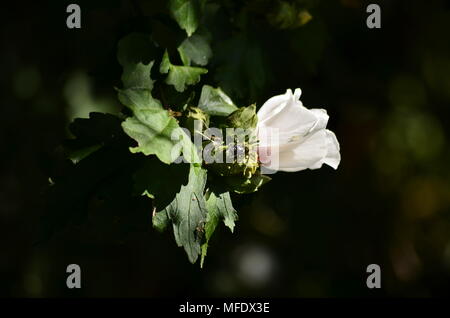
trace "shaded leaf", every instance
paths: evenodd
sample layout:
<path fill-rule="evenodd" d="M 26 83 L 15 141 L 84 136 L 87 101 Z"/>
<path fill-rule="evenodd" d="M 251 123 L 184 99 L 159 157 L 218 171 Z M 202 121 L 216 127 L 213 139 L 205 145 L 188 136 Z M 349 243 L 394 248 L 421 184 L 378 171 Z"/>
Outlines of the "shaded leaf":
<path fill-rule="evenodd" d="M 205 37 L 200 35 L 196 34 L 190 37 L 186 38 L 182 43 L 178 49 L 179 52 L 185 66 L 191 65 L 191 61 L 198 65 L 205 66 L 208 62 L 212 55 L 211 47 Z"/>
<path fill-rule="evenodd" d="M 134 64 L 129 64 L 126 66 L 124 68 L 123 74 L 121 78 L 124 86 L 124 88 L 134 88 L 147 89 L 151 91 L 153 88 L 153 81 L 150 77 L 150 73 L 154 62 L 153 61 L 146 65 L 142 63 Z"/>
<path fill-rule="evenodd" d="M 37 243 L 48 240 L 58 231 L 71 224 L 79 224 L 86 221 L 89 207 L 93 198 L 107 198 L 106 202 L 113 202 L 117 204 L 125 204 L 130 196 L 130 192 L 131 177 L 136 158 L 130 154 L 127 148 L 128 138 L 124 140 L 115 138 L 96 151 L 88 155 L 76 164 L 68 163 L 58 175 L 52 176 L 52 184 L 46 192 L 47 201 L 45 212 L 40 222 Z M 111 184 L 121 184 L 120 192 L 111 199 Z M 120 130 L 120 120 L 117 126 Z"/>
<path fill-rule="evenodd" d="M 139 195 L 146 195 L 153 199 L 153 205 L 158 211 L 164 208 L 171 203 L 183 184 L 188 184 L 189 166 L 185 164 L 178 164 L 166 165 L 155 157 L 146 157 L 141 167 L 134 175 L 134 191 Z"/>
<path fill-rule="evenodd" d="M 155 48 L 152 43 L 150 37 L 146 35 L 138 33 L 133 33 L 119 40 L 117 57 L 119 62 L 123 68 L 122 80 L 124 88 L 136 88 L 152 90 L 153 86 L 153 81 L 150 76 L 151 69 L 153 65 L 153 61 L 155 57 Z"/>
<path fill-rule="evenodd" d="M 75 138 L 64 141 L 64 147 L 66 155 L 73 163 L 77 163 L 105 145 L 119 139 L 123 140 L 125 136 L 120 126 L 121 119 L 111 114 L 93 112 L 89 114 L 89 118 L 76 118 L 69 126 L 69 130 Z"/>
<path fill-rule="evenodd" d="M 233 103 L 231 99 L 219 88 L 214 88 L 208 85 L 204 85 L 201 94 L 198 107 L 208 114 L 212 116 L 227 116 L 238 109 Z"/>
<path fill-rule="evenodd" d="M 214 75 L 220 86 L 234 98 L 256 100 L 260 95 L 268 79 L 268 64 L 264 58 L 263 49 L 260 41 L 250 38 L 246 34 L 238 33 L 238 34 L 224 41 L 219 42 L 214 49 L 214 59 L 218 66 Z"/>
<path fill-rule="evenodd" d="M 167 51 L 164 54 L 160 67 L 160 73 L 168 73 L 166 80 L 166 84 L 173 85 L 178 92 L 183 92 L 187 85 L 192 85 L 198 83 L 200 80 L 200 75 L 208 73 L 207 69 L 202 68 L 198 67 L 184 66 L 179 66 L 171 64 Z"/>
<path fill-rule="evenodd" d="M 309 22 L 312 18 L 311 14 L 305 9 L 300 7 L 294 3 L 290 3 L 286 1 L 279 1 L 277 6 L 274 11 L 268 14 L 268 19 L 271 24 L 276 27 L 280 29 L 293 29 L 304 25 Z"/>

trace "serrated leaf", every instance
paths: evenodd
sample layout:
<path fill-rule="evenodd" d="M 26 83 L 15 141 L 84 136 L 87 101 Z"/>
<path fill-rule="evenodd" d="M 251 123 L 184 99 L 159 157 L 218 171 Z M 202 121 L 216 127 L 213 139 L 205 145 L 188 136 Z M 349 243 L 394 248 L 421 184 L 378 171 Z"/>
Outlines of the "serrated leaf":
<path fill-rule="evenodd" d="M 206 171 L 200 167 L 191 165 L 189 175 L 189 181 L 187 185 L 183 185 L 173 201 L 163 210 L 157 213 L 157 224 L 161 224 L 160 220 L 165 218 L 159 213 L 166 213 L 168 219 L 172 221 L 175 239 L 179 247 L 183 247 L 188 256 L 190 262 L 195 263 L 201 253 L 201 243 L 207 215 L 206 204 L 203 194 L 206 182 Z"/>
<path fill-rule="evenodd" d="M 232 233 L 234 230 L 235 222 L 238 218 L 236 210 L 233 208 L 230 193 L 226 192 L 218 194 L 211 192 L 206 204 L 208 212 L 212 215 L 218 216 L 219 220 L 222 219 L 224 223 L 230 230 Z M 209 240 L 214 230 L 211 228 L 208 229 L 208 223 L 205 227 L 205 236 L 207 240 Z"/>
<path fill-rule="evenodd" d="M 229 115 L 238 109 L 234 104 L 230 98 L 219 88 L 215 88 L 208 85 L 204 85 L 201 94 L 198 107 L 208 114 L 212 116 L 227 116 Z"/>
<path fill-rule="evenodd" d="M 139 170 L 134 175 L 134 190 L 137 195 L 146 195 L 153 199 L 153 205 L 158 211 L 161 210 L 171 203 L 183 184 L 188 184 L 189 166 L 185 164 L 178 164 L 166 165 L 155 157 L 151 156 L 145 158 Z"/>
<path fill-rule="evenodd" d="M 201 267 L 203 267 L 204 260 L 206 256 L 209 241 L 217 226 L 221 219 L 224 223 L 233 233 L 234 230 L 235 222 L 238 218 L 236 211 L 233 207 L 229 192 L 222 193 L 217 195 L 213 192 L 211 192 L 206 202 L 206 206 L 208 211 L 207 220 L 205 226 L 205 242 L 202 246 L 201 263 Z"/>
<path fill-rule="evenodd" d="M 160 67 L 160 73 L 168 73 L 166 80 L 166 84 L 173 85 L 178 92 L 183 92 L 187 85 L 194 85 L 200 81 L 200 75 L 208 73 L 207 69 L 202 68 L 198 67 L 186 66 L 180 66 L 171 64 L 167 51 L 164 54 Z"/>
<path fill-rule="evenodd" d="M 181 28 L 185 30 L 188 36 L 192 35 L 198 27 L 201 13 L 201 8 L 203 1 L 195 0 L 170 0 L 169 5 L 169 9 L 173 18 L 175 19 Z"/>
<path fill-rule="evenodd" d="M 129 204 L 131 185 L 131 175 L 136 162 L 136 156 L 132 156 L 127 149 L 129 138 L 125 136 L 120 126 L 120 120 L 116 118 L 116 127 L 112 124 L 109 132 L 113 135 L 115 131 L 121 132 L 105 142 L 101 148 L 84 158 L 76 164 L 67 163 L 61 166 L 62 170 L 51 176 L 52 184 L 48 189 L 45 211 L 40 223 L 37 243 L 45 241 L 68 225 L 79 223 L 86 221 L 89 209 L 93 198 L 108 198 L 104 201 L 106 205 L 110 203 L 117 206 L 114 213 L 125 210 L 120 206 Z M 120 190 L 116 191 L 109 185 L 119 185 Z M 88 123 L 82 122 L 85 128 L 89 127 Z M 89 132 L 95 135 L 99 132 L 94 130 Z M 111 123 L 108 118 L 106 127 Z M 101 134 L 106 133 L 105 129 Z M 116 193 L 112 197 L 112 192 Z"/>
<path fill-rule="evenodd" d="M 123 68 L 122 80 L 124 88 L 135 88 L 152 90 L 154 81 L 151 79 L 150 74 L 154 61 L 153 60 L 155 56 L 155 49 L 151 41 L 149 36 L 137 33 L 133 33 L 119 40 L 117 57 L 119 62 Z"/>
<path fill-rule="evenodd" d="M 124 88 L 128 88 L 147 89 L 151 91 L 153 89 L 153 85 L 154 81 L 150 78 L 150 74 L 154 61 L 153 61 L 146 65 L 142 63 L 132 64 L 127 64 L 124 68 L 123 74 L 121 78 Z"/>
<path fill-rule="evenodd" d="M 98 150 L 105 145 L 112 142 L 115 139 L 119 139 L 125 137 L 121 129 L 120 124 L 121 120 L 117 117 L 111 114 L 93 112 L 89 114 L 89 118 L 76 118 L 69 126 L 69 130 L 75 138 L 64 142 L 64 147 L 67 157 L 72 160 L 73 163 L 77 163 L 91 154 Z"/>
<path fill-rule="evenodd" d="M 191 65 L 191 61 L 198 65 L 205 66 L 208 62 L 212 55 L 212 51 L 210 46 L 206 38 L 200 35 L 196 34 L 190 37 L 186 38 L 178 48 L 181 57 L 184 65 L 187 66 Z"/>
<path fill-rule="evenodd" d="M 131 153 L 142 153 L 145 155 L 155 155 L 163 162 L 169 164 L 176 160 L 182 151 L 187 161 L 196 163 L 200 162 L 195 147 L 189 138 L 179 126 L 174 117 L 170 116 L 169 112 L 162 107 L 159 101 L 153 98 L 148 90 L 126 89 L 128 90 L 119 90 L 119 99 L 122 103 L 133 111 L 133 117 L 128 117 L 122 124 L 125 133 L 139 143 L 137 147 L 130 147 Z"/>
<path fill-rule="evenodd" d="M 170 221 L 166 212 L 167 211 L 156 212 L 152 217 L 152 221 L 153 227 L 159 231 L 159 232 L 163 232 L 167 227 L 168 226 Z"/>
<path fill-rule="evenodd" d="M 227 119 L 231 127 L 247 129 L 254 128 L 256 127 L 258 119 L 256 113 L 256 107 L 254 104 L 247 107 L 242 107 L 237 110 L 230 115 Z"/>

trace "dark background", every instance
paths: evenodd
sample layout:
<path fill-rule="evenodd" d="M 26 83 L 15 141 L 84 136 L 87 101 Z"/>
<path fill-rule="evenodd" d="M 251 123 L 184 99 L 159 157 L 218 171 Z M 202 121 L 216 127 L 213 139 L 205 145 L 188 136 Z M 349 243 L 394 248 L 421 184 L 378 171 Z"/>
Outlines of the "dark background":
<path fill-rule="evenodd" d="M 189 263 L 182 249 L 177 248 L 170 231 L 160 234 L 151 228 L 151 205 L 141 197 L 112 211 L 103 206 L 89 209 L 86 220 L 62 229 L 49 241 L 34 246 L 40 217 L 46 214 L 45 195 L 49 177 L 59 165 L 58 146 L 68 136 L 67 125 L 75 117 L 86 117 L 91 110 L 118 113 L 121 109 L 113 88 L 119 84 L 121 69 L 116 60 L 116 42 L 131 31 L 146 31 L 146 17 L 164 9 L 164 1 L 80 1 L 83 28 L 70 30 L 65 25 L 67 1 L 16 3 L 2 10 L 0 143 L 1 147 L 0 198 L 0 295 L 19 297 L 74 296 L 142 296 L 271 296 L 296 297 L 415 296 L 424 297 L 449 295 L 450 289 L 450 150 L 448 146 L 450 105 L 450 6 L 445 0 L 413 1 L 377 1 L 382 11 L 382 29 L 366 28 L 366 1 L 343 0 L 339 1 L 307 1 L 313 20 L 301 27 L 283 31 L 269 24 L 265 12 L 251 1 L 226 1 L 212 27 L 214 55 L 204 82 L 215 86 L 220 85 L 240 106 L 256 102 L 258 106 L 271 96 L 284 93 L 287 88 L 303 88 L 302 102 L 307 106 L 327 109 L 330 115 L 329 128 L 335 132 L 341 145 L 342 162 L 337 172 L 326 166 L 319 170 L 275 174 L 272 181 L 255 194 L 233 197 L 240 219 L 233 235 L 223 227 L 213 236 L 204 269 Z M 65 284 L 67 264 L 78 263 L 82 270 L 82 290 L 68 290 Z M 379 263 L 382 271 L 382 289 L 370 291 L 366 286 L 366 266 Z M 235 23 L 245 6 L 245 24 Z M 66 207 L 62 205 L 59 213 L 64 214 Z"/>

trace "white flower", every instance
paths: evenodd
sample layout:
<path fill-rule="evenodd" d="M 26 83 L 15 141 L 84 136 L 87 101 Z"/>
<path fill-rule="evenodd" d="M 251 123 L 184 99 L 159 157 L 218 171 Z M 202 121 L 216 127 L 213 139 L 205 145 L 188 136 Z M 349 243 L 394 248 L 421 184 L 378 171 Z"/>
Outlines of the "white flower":
<path fill-rule="evenodd" d="M 339 144 L 334 133 L 326 128 L 329 117 L 325 109 L 306 109 L 300 100 L 301 90 L 297 88 L 293 94 L 289 88 L 284 95 L 274 96 L 265 102 L 257 114 L 258 118 L 257 133 L 259 141 L 258 151 L 262 165 L 270 169 L 290 172 L 308 169 L 319 169 L 324 163 L 336 169 L 340 162 Z M 273 132 L 278 128 L 278 136 L 273 141 Z M 278 156 L 277 160 L 273 160 L 274 151 Z"/>

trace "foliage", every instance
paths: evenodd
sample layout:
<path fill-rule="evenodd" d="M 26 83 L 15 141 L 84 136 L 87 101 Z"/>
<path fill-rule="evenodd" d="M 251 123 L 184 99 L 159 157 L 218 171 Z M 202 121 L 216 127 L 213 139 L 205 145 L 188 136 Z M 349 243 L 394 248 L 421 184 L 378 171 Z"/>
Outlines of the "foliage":
<path fill-rule="evenodd" d="M 205 164 L 200 157 L 201 152 L 193 143 L 193 135 L 209 127 L 254 129 L 257 123 L 256 106 L 238 107 L 217 83 L 240 98 L 257 96 L 265 81 L 265 73 L 256 66 L 263 60 L 262 48 L 244 32 L 231 37 L 220 44 L 211 45 L 216 15 L 222 10 L 235 10 L 231 2 L 216 3 L 199 0 L 171 0 L 159 15 L 150 17 L 151 30 L 147 32 L 132 32 L 121 39 L 117 46 L 117 59 L 122 68 L 121 88 L 117 88 L 118 99 L 125 107 L 118 118 L 112 115 L 92 113 L 89 119 L 76 119 L 70 128 L 75 138 L 65 143 L 65 150 L 72 163 L 67 176 L 53 180 L 52 192 L 71 203 L 74 215 L 82 211 L 82 205 L 93 191 L 92 185 L 115 177 L 119 169 L 127 168 L 120 175 L 126 177 L 130 189 L 122 190 L 130 195 L 144 196 L 151 200 L 153 225 L 155 229 L 162 231 L 171 225 L 177 245 L 184 248 L 190 262 L 195 263 L 200 256 L 203 265 L 211 237 L 221 220 L 233 232 L 238 215 L 232 204 L 232 193 L 249 193 L 257 191 L 259 187 L 271 179 L 261 174 L 256 156 L 243 162 Z M 292 28 L 307 23 L 295 20 L 298 15 L 298 6 L 292 7 L 281 1 L 275 15 L 265 15 L 269 26 Z M 225 157 L 233 148 L 222 140 L 214 152 Z M 215 56 L 215 73 L 208 77 L 210 60 Z M 247 28 L 247 23 L 243 15 L 235 24 L 240 28 Z M 70 215 L 58 214 L 59 221 L 70 221 Z M 215 145 L 216 140 L 207 137 L 202 144 Z M 257 140 L 246 140 L 246 152 Z M 69 190 L 74 187 L 84 187 L 82 191 Z M 241 70 L 245 77 L 234 78 Z M 255 9 L 250 5 L 244 9 L 250 11 Z M 169 15 L 175 22 L 168 20 Z"/>

